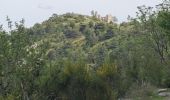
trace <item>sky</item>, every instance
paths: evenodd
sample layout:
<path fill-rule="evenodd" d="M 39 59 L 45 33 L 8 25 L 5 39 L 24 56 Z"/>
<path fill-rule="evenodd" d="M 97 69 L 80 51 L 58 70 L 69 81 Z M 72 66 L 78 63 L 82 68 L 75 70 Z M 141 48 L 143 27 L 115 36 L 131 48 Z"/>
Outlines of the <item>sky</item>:
<path fill-rule="evenodd" d="M 40 23 L 45 20 L 46 20 L 53 14 L 63 14 L 68 12 L 72 12 L 86 15 L 90 15 L 90 13 L 92 10 L 99 11 L 97 12 L 103 16 L 107 14 L 112 14 L 112 15 L 117 17 L 119 22 L 126 21 L 128 15 L 133 16 L 131 17 L 135 16 L 135 14 L 137 10 L 137 6 L 143 5 L 150 6 L 154 6 L 160 3 L 162 1 L 160 0 L 0 0 L 0 24 L 6 24 L 5 19 L 6 21 L 6 16 L 9 16 L 12 21 L 18 21 L 22 19 L 23 17 L 25 20 L 25 25 L 28 27 L 32 26 L 36 23 Z"/>

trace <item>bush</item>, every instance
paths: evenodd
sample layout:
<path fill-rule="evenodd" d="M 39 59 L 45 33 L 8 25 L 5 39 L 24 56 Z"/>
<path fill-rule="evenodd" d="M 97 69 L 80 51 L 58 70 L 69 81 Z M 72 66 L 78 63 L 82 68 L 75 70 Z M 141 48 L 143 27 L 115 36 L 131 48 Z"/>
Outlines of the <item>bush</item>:
<path fill-rule="evenodd" d="M 114 100 L 117 96 L 116 87 L 114 87 L 116 83 L 117 71 L 117 67 L 113 64 L 105 64 L 96 71 L 91 68 L 92 67 L 86 65 L 84 61 L 76 61 L 76 62 L 68 60 L 64 60 L 63 62 L 59 64 L 55 64 L 53 63 L 50 68 L 50 66 L 45 67 L 44 72 L 42 72 L 42 75 L 38 83 L 40 91 L 43 91 L 38 95 L 43 95 L 45 99 L 42 100 L 53 100 L 56 98 L 66 98 L 70 100 L 100 100 L 98 99 L 105 100 Z M 65 99 L 60 99 L 63 100 Z"/>

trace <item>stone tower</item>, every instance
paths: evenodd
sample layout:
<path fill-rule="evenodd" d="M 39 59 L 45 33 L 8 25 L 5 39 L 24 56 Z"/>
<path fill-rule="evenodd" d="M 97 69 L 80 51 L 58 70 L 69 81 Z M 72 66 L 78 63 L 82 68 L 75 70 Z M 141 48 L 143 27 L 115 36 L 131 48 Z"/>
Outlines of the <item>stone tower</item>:
<path fill-rule="evenodd" d="M 106 14 L 105 21 L 108 23 L 113 22 L 113 16 L 109 14 L 107 16 Z"/>

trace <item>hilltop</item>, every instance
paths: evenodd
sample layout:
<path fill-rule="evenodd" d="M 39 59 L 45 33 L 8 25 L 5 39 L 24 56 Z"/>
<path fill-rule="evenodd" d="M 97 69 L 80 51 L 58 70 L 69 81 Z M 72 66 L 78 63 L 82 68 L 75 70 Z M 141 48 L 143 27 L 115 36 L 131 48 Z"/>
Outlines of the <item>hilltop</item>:
<path fill-rule="evenodd" d="M 47 20 L 40 24 L 36 23 L 33 27 L 29 29 L 30 34 L 32 34 L 34 38 L 36 38 L 35 44 L 37 44 L 41 43 L 40 41 L 48 42 L 49 44 L 49 51 L 47 52 L 51 53 L 53 50 L 53 56 L 54 56 L 58 55 L 57 59 L 58 58 L 65 56 L 67 57 L 69 53 L 70 54 L 75 54 L 72 52 L 81 52 L 86 54 L 91 53 L 95 54 L 95 53 L 99 51 L 100 49 L 105 48 L 109 51 L 113 49 L 115 47 L 111 47 L 112 43 L 110 42 L 114 41 L 115 37 L 118 33 L 118 24 L 116 23 L 108 23 L 107 21 L 103 21 L 95 17 L 91 16 L 85 16 L 77 14 L 71 13 L 66 13 L 68 14 L 58 15 L 55 14 Z M 58 51 L 66 52 L 62 54 Z"/>

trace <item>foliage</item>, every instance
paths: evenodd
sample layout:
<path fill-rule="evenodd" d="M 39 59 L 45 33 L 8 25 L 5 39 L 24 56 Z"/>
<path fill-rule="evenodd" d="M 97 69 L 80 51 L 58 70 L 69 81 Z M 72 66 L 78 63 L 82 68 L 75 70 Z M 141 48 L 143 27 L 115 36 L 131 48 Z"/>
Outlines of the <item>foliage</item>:
<path fill-rule="evenodd" d="M 7 16 L 9 31 L 4 31 L 1 25 L 0 30 L 0 99 L 5 100 L 114 100 L 129 95 L 132 99 L 135 96 L 148 95 L 152 95 L 152 87 L 170 87 L 170 71 L 169 64 L 170 59 L 169 46 L 170 41 L 169 10 L 168 1 L 165 1 L 154 10 L 150 7 L 142 6 L 138 7 L 139 11 L 136 18 L 129 18 L 129 22 L 124 22 L 120 24 L 114 23 L 107 23 L 96 18 L 97 12 L 92 11 L 92 16 L 88 16 L 71 13 L 60 15 L 55 14 L 47 20 L 41 23 L 42 24 L 36 23 L 33 27 L 29 28 L 24 27 L 24 19 L 14 25 L 12 21 Z M 136 89 L 141 89 L 138 91 L 134 90 Z M 135 94 L 136 91 L 139 94 Z"/>

